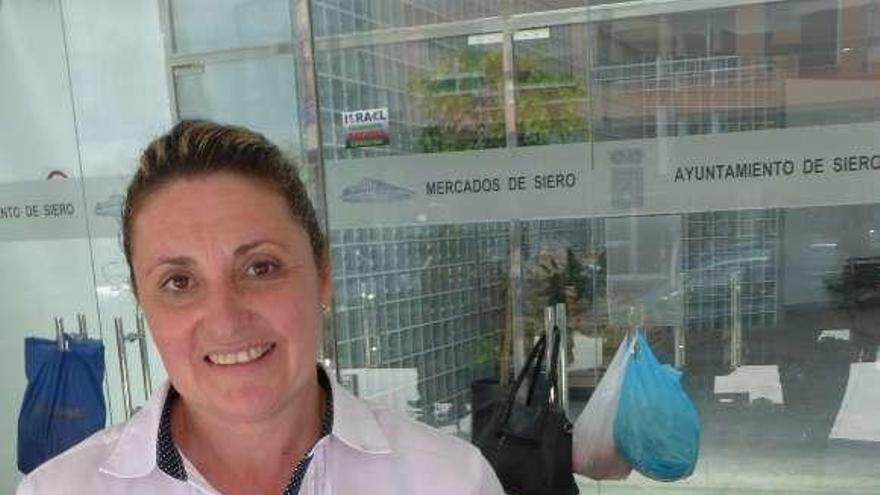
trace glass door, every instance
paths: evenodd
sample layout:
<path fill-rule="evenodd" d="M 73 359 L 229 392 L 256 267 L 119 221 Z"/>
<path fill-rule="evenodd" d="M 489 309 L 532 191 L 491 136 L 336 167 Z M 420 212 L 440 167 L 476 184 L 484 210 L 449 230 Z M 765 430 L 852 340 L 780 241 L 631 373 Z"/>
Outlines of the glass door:
<path fill-rule="evenodd" d="M 524 3 L 452 1 L 433 4 L 372 2 L 351 6 L 330 2 L 312 2 L 312 15 L 327 199 L 336 292 L 333 325 L 341 380 L 363 397 L 389 403 L 418 419 L 464 437 L 470 436 L 471 383 L 489 378 L 506 380 L 543 324 L 544 306 L 566 301 L 564 294 L 572 291 L 568 316 L 586 329 L 589 292 L 581 283 L 594 278 L 585 270 L 601 265 L 600 243 L 604 236 L 583 212 L 588 137 L 587 38 L 583 16 L 570 18 L 554 12 L 553 25 Z M 593 330 L 577 350 L 586 370 L 596 358 Z"/>

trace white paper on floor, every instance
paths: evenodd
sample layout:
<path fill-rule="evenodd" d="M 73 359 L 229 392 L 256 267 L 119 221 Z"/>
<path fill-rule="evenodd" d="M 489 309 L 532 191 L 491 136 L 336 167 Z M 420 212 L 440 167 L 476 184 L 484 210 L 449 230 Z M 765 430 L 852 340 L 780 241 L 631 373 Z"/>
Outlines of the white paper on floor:
<path fill-rule="evenodd" d="M 829 438 L 880 442 L 880 362 L 870 362 L 868 363 L 852 363 L 850 367 L 850 373 L 844 397 Z"/>
<path fill-rule="evenodd" d="M 351 380 L 352 376 L 356 377 L 357 385 L 357 395 L 362 399 L 381 404 L 393 409 L 403 412 L 411 417 L 415 417 L 419 411 L 411 405 L 417 402 L 420 396 L 418 389 L 418 368 L 350 368 L 341 370 L 342 380 Z"/>
<path fill-rule="evenodd" d="M 593 369 L 602 366 L 603 362 L 603 339 L 598 337 L 591 337 L 578 334 L 573 334 L 574 359 L 568 366 L 569 370 L 576 370 Z"/>
<path fill-rule="evenodd" d="M 775 404 L 783 404 L 782 388 L 779 376 L 778 365 L 745 365 L 738 368 L 728 375 L 715 377 L 714 394 L 727 393 L 748 393 L 750 403 L 760 398 L 766 399 Z"/>
<path fill-rule="evenodd" d="M 823 339 L 833 339 L 845 341 L 850 341 L 851 337 L 851 333 L 849 329 L 830 329 L 821 331 L 818 337 L 817 336 L 817 341 L 821 341 Z"/>

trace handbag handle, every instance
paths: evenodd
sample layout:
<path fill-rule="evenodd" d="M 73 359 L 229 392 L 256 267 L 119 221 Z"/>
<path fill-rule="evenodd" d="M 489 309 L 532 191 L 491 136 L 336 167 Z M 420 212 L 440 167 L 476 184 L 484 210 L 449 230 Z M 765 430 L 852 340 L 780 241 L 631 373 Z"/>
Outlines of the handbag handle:
<path fill-rule="evenodd" d="M 546 336 L 542 335 L 533 347 L 523 366 L 509 390 L 502 424 L 506 424 L 511 414 L 513 406 L 516 400 L 516 396 L 524 380 L 526 375 L 537 359 L 537 363 L 534 365 L 533 378 L 530 388 L 528 400 L 530 401 L 533 393 L 538 373 L 542 365 L 546 347 Z"/>
<path fill-rule="evenodd" d="M 552 329 L 552 343 L 550 368 L 548 374 L 550 390 L 557 392 L 552 396 L 557 398 L 554 402 L 558 404 L 558 365 L 561 345 L 561 332 L 558 326 L 554 325 Z M 542 336 L 544 340 L 544 347 L 542 347 L 537 363 L 534 369 L 532 382 L 527 397 L 526 404 L 531 405 L 535 388 L 540 370 L 543 365 L 543 361 L 546 354 L 544 350 L 546 347 L 546 338 Z"/>
<path fill-rule="evenodd" d="M 527 397 L 526 404 L 530 405 L 532 402 L 539 372 L 543 364 L 547 342 L 546 335 L 542 335 L 534 346 L 511 388 L 509 392 L 502 424 L 506 424 L 512 412 L 513 406 L 516 400 L 516 396 L 525 378 L 526 373 L 532 368 L 533 376 Z M 552 403 L 558 405 L 559 399 L 557 373 L 561 342 L 561 332 L 555 324 L 552 331 L 552 341 L 551 360 L 549 374 L 550 390 L 555 391 L 555 395 L 550 393 L 548 398 L 553 397 Z"/>
<path fill-rule="evenodd" d="M 546 355 L 546 336 L 541 336 L 543 345 L 537 357 L 537 361 L 533 369 L 532 377 L 526 399 L 526 405 L 531 405 L 541 369 L 543 368 L 544 359 Z"/>
<path fill-rule="evenodd" d="M 553 391 L 548 398 L 552 398 L 551 404 L 559 405 L 560 401 L 560 397 L 558 383 L 558 367 L 561 343 L 561 332 L 557 325 L 554 325 L 552 332 L 553 336 L 553 345 L 551 353 L 551 360 L 549 373 L 550 387 L 550 391 Z"/>

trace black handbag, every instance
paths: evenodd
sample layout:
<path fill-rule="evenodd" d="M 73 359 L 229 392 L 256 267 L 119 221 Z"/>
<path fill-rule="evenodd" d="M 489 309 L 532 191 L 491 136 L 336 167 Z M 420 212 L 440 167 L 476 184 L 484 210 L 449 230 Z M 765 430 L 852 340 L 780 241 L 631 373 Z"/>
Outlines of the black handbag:
<path fill-rule="evenodd" d="M 550 369 L 547 379 L 543 381 L 540 373 L 546 352 L 546 339 L 543 335 L 532 349 L 524 366 L 503 397 L 495 399 L 480 411 L 483 419 L 473 429 L 474 442 L 495 470 L 506 492 L 516 495 L 575 495 L 579 493 L 572 474 L 572 424 L 566 417 L 559 401 L 559 390 L 556 377 L 560 343 L 559 329 L 554 327 Z M 517 402 L 517 395 L 529 371 L 533 373 L 525 403 Z"/>

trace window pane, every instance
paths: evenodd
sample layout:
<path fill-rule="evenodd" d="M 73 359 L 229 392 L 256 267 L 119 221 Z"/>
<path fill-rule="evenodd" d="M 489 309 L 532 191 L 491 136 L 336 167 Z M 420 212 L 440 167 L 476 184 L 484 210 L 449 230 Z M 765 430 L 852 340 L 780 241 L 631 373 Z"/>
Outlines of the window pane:
<path fill-rule="evenodd" d="M 588 99 L 586 71 L 588 47 L 586 24 L 568 25 L 517 31 L 513 36 L 514 56 L 517 145 L 524 146 L 582 142 L 588 139 Z"/>
<path fill-rule="evenodd" d="M 483 18 L 498 15 L 502 0 L 446 0 L 441 2 L 430 0 L 399 1 L 395 0 L 317 0 L 312 2 L 313 16 L 313 29 L 316 36 L 341 35 L 367 32 L 397 27 L 418 26 Z"/>
<path fill-rule="evenodd" d="M 502 58 L 500 43 L 472 37 L 455 37 L 419 42 L 386 44 L 357 48 L 320 51 L 318 56 L 327 58 L 332 63 L 318 67 L 319 89 L 331 88 L 330 92 L 320 91 L 318 96 L 322 111 L 322 125 L 325 156 L 329 159 L 453 151 L 502 147 L 505 143 L 501 68 Z M 347 148 L 346 130 L 343 124 L 343 113 L 374 108 L 388 108 L 389 145 L 377 148 Z"/>
<path fill-rule="evenodd" d="M 292 39 L 289 2 L 282 0 L 171 0 L 172 24 L 174 28 L 174 51 L 185 53 L 257 46 L 275 43 L 288 42 Z"/>
<path fill-rule="evenodd" d="M 296 84 L 292 56 L 278 55 L 269 58 L 254 59 L 206 65 L 199 69 L 185 68 L 176 70 L 175 77 L 178 110 L 181 118 L 203 118 L 251 127 L 263 133 L 289 153 L 296 155 L 301 151 L 297 112 Z"/>

